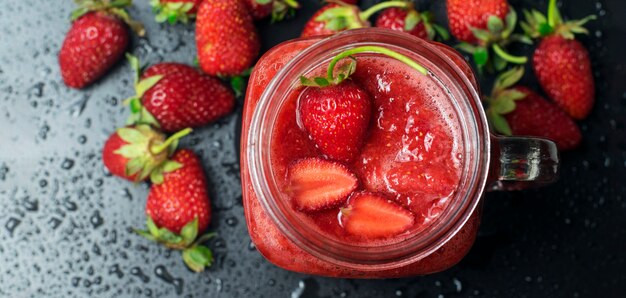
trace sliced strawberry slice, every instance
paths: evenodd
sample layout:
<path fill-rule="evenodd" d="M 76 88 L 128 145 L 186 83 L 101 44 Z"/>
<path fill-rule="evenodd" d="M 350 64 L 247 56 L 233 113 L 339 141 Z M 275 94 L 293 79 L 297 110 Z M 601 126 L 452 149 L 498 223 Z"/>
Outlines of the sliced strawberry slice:
<path fill-rule="evenodd" d="M 394 236 L 405 231 L 413 225 L 415 221 L 415 217 L 413 213 L 380 195 L 366 192 L 355 193 L 350 199 L 347 207 L 341 209 L 341 222 L 348 233 L 361 236 L 368 239 L 383 238 Z"/>
<path fill-rule="evenodd" d="M 355 174 L 342 164 L 318 158 L 306 158 L 296 162 L 289 167 L 287 192 L 293 199 L 294 203 L 299 210 L 308 211 L 317 211 L 327 209 L 338 206 L 345 201 L 348 195 L 356 189 L 358 185 L 358 180 Z"/>

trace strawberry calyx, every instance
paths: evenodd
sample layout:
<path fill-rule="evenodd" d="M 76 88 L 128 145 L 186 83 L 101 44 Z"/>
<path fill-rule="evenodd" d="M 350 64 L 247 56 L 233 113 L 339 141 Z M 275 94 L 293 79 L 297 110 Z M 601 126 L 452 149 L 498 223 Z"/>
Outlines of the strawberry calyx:
<path fill-rule="evenodd" d="M 377 4 L 362 12 L 358 6 L 344 3 L 344 2 L 337 0 L 329 0 L 328 3 L 334 3 L 339 5 L 328 9 L 315 18 L 315 21 L 326 23 L 325 28 L 329 30 L 338 31 L 368 27 L 370 26 L 368 19 L 377 12 L 387 8 L 396 7 L 403 8 L 412 7 L 413 3 L 405 1 L 388 1 Z"/>
<path fill-rule="evenodd" d="M 192 270 L 196 272 L 202 272 L 206 267 L 210 267 L 214 261 L 212 251 L 207 247 L 201 244 L 216 236 L 216 233 L 208 233 L 198 237 L 198 219 L 197 217 L 192 221 L 188 223 L 181 229 L 180 234 L 177 234 L 164 227 L 159 228 L 155 223 L 152 218 L 148 216 L 146 224 L 148 230 L 140 230 L 136 229 L 133 231 L 149 240 L 157 242 L 171 249 L 182 250 L 182 257 L 185 264 Z"/>
<path fill-rule="evenodd" d="M 495 132 L 508 136 L 512 136 L 512 131 L 504 115 L 511 113 L 516 109 L 516 101 L 526 98 L 526 94 L 517 90 L 510 88 L 518 83 L 524 74 L 524 68 L 520 66 L 511 69 L 499 75 L 496 79 L 490 96 L 485 98 L 487 106 L 486 113 L 492 128 Z"/>
<path fill-rule="evenodd" d="M 156 14 L 155 17 L 155 21 L 159 23 L 167 22 L 172 25 L 178 22 L 184 23 L 188 23 L 190 19 L 195 17 L 195 14 L 189 12 L 194 8 L 195 3 L 193 1 L 187 2 L 166 2 L 159 0 L 150 0 L 150 4 L 153 10 Z"/>
<path fill-rule="evenodd" d="M 582 19 L 564 22 L 558 9 L 556 4 L 556 0 L 550 0 L 548 8 L 548 16 L 547 16 L 536 10 L 525 10 L 523 11 L 526 21 L 521 23 L 521 26 L 528 37 L 535 38 L 539 38 L 549 36 L 555 34 L 560 35 L 566 39 L 575 39 L 575 34 L 589 34 L 588 30 L 583 26 L 590 21 L 598 18 L 594 15 L 590 15 Z"/>
<path fill-rule="evenodd" d="M 441 40 L 448 40 L 450 37 L 450 33 L 442 26 L 434 23 L 435 18 L 433 14 L 429 11 L 419 12 L 413 8 L 408 8 L 408 12 L 405 18 L 405 23 L 404 30 L 409 31 L 413 30 L 416 26 L 422 23 L 427 33 L 427 38 L 430 40 L 435 40 L 437 37 Z"/>
<path fill-rule="evenodd" d="M 127 177 L 136 175 L 137 181 L 141 181 L 149 177 L 153 183 L 158 184 L 163 183 L 163 173 L 171 172 L 181 167 L 181 164 L 167 159 L 175 150 L 178 144 L 178 140 L 191 132 L 191 129 L 186 129 L 179 132 L 166 139 L 165 135 L 153 129 L 150 125 L 139 125 L 121 128 L 116 132 L 123 141 L 128 143 L 113 152 L 129 160 L 125 169 Z"/>
<path fill-rule="evenodd" d="M 271 22 L 273 23 L 281 21 L 288 17 L 292 17 L 295 15 L 295 11 L 300 8 L 300 4 L 297 0 L 256 0 L 257 3 L 262 4 L 267 4 L 272 1 L 272 9 Z"/>
<path fill-rule="evenodd" d="M 513 42 L 518 42 L 526 44 L 532 44 L 532 40 L 526 36 L 521 34 L 513 34 L 515 28 L 517 23 L 517 13 L 512 8 L 504 20 L 494 15 L 489 16 L 486 29 L 475 28 L 471 28 L 471 30 L 478 41 L 477 45 L 464 42 L 460 43 L 457 47 L 461 50 L 471 54 L 475 63 L 481 72 L 484 67 L 489 67 L 490 70 L 501 71 L 510 63 L 515 64 L 525 64 L 529 59 L 524 56 L 516 56 L 509 53 L 504 49 Z"/>
<path fill-rule="evenodd" d="M 300 77 L 301 84 L 304 86 L 319 87 L 325 87 L 337 85 L 347 79 L 356 71 L 357 61 L 354 55 L 365 52 L 382 54 L 398 60 L 413 68 L 424 75 L 428 74 L 428 70 L 410 58 L 399 53 L 383 47 L 375 46 L 363 46 L 347 50 L 334 57 L 329 64 L 326 77 L 318 77 L 308 78 L 304 76 Z M 338 62 L 346 58 L 351 58 L 350 62 L 341 66 L 336 76 L 334 69 Z"/>
<path fill-rule="evenodd" d="M 141 100 L 144 94 L 158 83 L 163 77 L 163 75 L 156 75 L 140 80 L 141 74 L 141 70 L 138 58 L 135 56 L 127 53 L 126 56 L 134 72 L 134 81 L 135 95 L 128 98 L 124 101 L 124 104 L 129 106 L 131 114 L 127 120 L 127 125 L 132 125 L 143 124 L 150 125 L 156 128 L 160 128 L 160 124 L 156 118 L 145 108 Z"/>
<path fill-rule="evenodd" d="M 132 5 L 132 0 L 74 0 L 79 7 L 71 13 L 71 20 L 74 21 L 86 14 L 90 12 L 101 12 L 118 17 L 130 27 L 138 36 L 145 36 L 145 29 L 142 23 L 133 20 L 125 9 L 131 5 Z"/>

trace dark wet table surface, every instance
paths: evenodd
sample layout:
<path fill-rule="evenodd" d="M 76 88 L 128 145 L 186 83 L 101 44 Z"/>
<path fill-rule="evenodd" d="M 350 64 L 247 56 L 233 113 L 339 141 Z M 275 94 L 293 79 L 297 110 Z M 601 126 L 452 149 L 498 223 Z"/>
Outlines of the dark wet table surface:
<path fill-rule="evenodd" d="M 256 250 L 247 233 L 243 212 L 237 147 L 242 103 L 240 98 L 237 112 L 213 125 L 195 131 L 181 146 L 195 149 L 202 157 L 209 180 L 214 214 L 211 228 L 220 235 L 211 245 L 217 257 L 216 266 L 201 274 L 195 274 L 186 269 L 178 254 L 153 244 L 130 232 L 129 227 L 143 227 L 146 186 L 130 184 L 108 175 L 103 168 L 100 151 L 107 136 L 125 121 L 127 111 L 121 102 L 133 93 L 131 69 L 121 62 L 105 78 L 86 90 L 78 91 L 66 88 L 60 78 L 57 55 L 69 23 L 67 18 L 75 4 L 67 1 L 3 0 L 0 17 L 0 297 L 403 297 L 624 297 L 626 291 L 626 57 L 626 2 L 619 0 L 564 0 L 563 15 L 577 18 L 596 13 L 600 18 L 589 25 L 591 35 L 581 38 L 590 50 L 597 84 L 597 103 L 591 116 L 580 124 L 585 138 L 581 148 L 562 156 L 562 179 L 557 183 L 544 189 L 510 193 L 491 193 L 487 194 L 482 225 L 474 248 L 462 262 L 448 271 L 430 276 L 391 280 L 356 280 L 321 278 L 284 271 L 268 263 Z M 147 1 L 137 1 L 130 14 L 147 24 L 147 39 L 133 39 L 131 51 L 147 63 L 170 61 L 192 63 L 195 56 L 194 26 L 160 26 L 155 23 Z M 316 0 L 301 0 L 305 5 L 295 19 L 274 25 L 264 22 L 259 23 L 265 50 L 282 41 L 294 38 L 318 5 Z M 516 7 L 546 7 L 547 1 L 510 1 Z M 432 1 L 432 8 L 440 18 L 445 17 L 444 1 Z"/>

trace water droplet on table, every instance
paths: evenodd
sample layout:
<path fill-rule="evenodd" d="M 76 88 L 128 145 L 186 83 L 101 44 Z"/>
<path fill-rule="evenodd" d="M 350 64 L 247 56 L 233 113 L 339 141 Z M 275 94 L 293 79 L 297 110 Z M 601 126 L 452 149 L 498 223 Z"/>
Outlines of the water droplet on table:
<path fill-rule="evenodd" d="M 175 290 L 178 295 L 182 294 L 183 290 L 183 280 L 179 278 L 176 278 L 172 277 L 170 273 L 166 270 L 165 266 L 161 265 L 159 265 L 155 268 L 154 272 L 157 277 L 167 283 L 172 284 L 175 288 Z"/>
<path fill-rule="evenodd" d="M 65 158 L 61 165 L 61 168 L 65 170 L 69 170 L 70 169 L 74 166 L 75 162 L 73 159 Z"/>
<path fill-rule="evenodd" d="M 150 280 L 149 276 L 145 275 L 142 270 L 138 267 L 132 267 L 130 271 L 131 275 L 137 276 L 142 282 L 147 283 L 150 281 Z"/>
<path fill-rule="evenodd" d="M 90 221 L 93 227 L 96 228 L 100 227 L 104 222 L 104 221 L 99 212 L 99 211 L 96 210 L 92 215 L 90 218 Z"/>

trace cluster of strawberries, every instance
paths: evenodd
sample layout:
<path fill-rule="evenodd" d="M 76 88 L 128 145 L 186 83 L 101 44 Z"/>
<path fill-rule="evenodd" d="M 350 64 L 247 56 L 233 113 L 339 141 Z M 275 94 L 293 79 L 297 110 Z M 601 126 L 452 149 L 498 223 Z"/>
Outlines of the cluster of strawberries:
<path fill-rule="evenodd" d="M 135 95 L 126 101 L 131 112 L 127 126 L 119 129 L 108 139 L 103 150 L 103 161 L 112 174 L 136 182 L 150 179 L 152 183 L 146 206 L 147 230 L 138 233 L 174 249 L 182 249 L 184 262 L 193 270 L 200 271 L 212 263 L 211 250 L 200 244 L 213 234 L 202 235 L 210 221 L 210 206 L 204 174 L 198 157 L 189 149 L 176 149 L 179 139 L 191 132 L 191 128 L 206 125 L 232 112 L 235 102 L 235 94 L 221 79 L 232 78 L 231 86 L 241 86 L 241 76 L 248 74 L 259 53 L 260 41 L 253 21 L 269 17 L 276 21 L 292 15 L 299 5 L 295 0 L 151 0 L 158 22 L 186 23 L 195 17 L 197 54 L 200 70 L 180 63 L 161 63 L 151 66 L 141 73 L 138 58 L 127 56 L 135 72 Z M 521 25 L 526 34 L 515 34 L 517 16 L 506 0 L 446 0 L 452 34 L 463 43 L 458 47 L 470 53 L 480 70 L 504 71 L 508 63 L 523 64 L 529 59 L 511 55 L 504 49 L 512 42 L 532 43 L 531 38 L 542 38 L 533 58 L 534 71 L 545 92 L 554 102 L 547 101 L 529 88 L 515 86 L 523 74 L 523 68 L 514 68 L 497 77 L 491 96 L 487 97 L 488 115 L 494 129 L 502 134 L 529 135 L 550 138 L 563 150 L 573 149 L 581 142 L 581 133 L 572 119 L 583 119 L 590 113 L 594 100 L 594 85 L 588 52 L 574 37 L 574 33 L 587 33 L 583 26 L 592 16 L 579 21 L 563 22 L 554 0 L 550 1 L 547 17 L 537 11 L 525 11 L 526 21 Z M 125 8 L 131 5 L 132 0 L 76 0 L 80 7 L 72 15 L 73 23 L 66 37 L 59 55 L 61 74 L 66 85 L 73 88 L 84 88 L 99 79 L 116 63 L 123 58 L 129 43 L 131 29 L 141 36 L 145 33 L 142 24 L 132 20 Z M 417 11 L 411 1 L 385 1 L 361 12 L 355 0 L 330 0 L 306 23 L 301 37 L 332 34 L 345 30 L 372 26 L 368 20 L 380 11 L 374 26 L 406 32 L 421 38 L 447 40 L 450 34 L 435 22 L 431 13 Z"/>
<path fill-rule="evenodd" d="M 491 72 L 502 72 L 511 64 L 523 65 L 528 62 L 528 57 L 512 55 L 505 50 L 513 41 L 532 45 L 534 37 L 541 39 L 532 59 L 535 74 L 545 92 L 553 101 L 546 100 L 531 88 L 515 86 L 524 74 L 523 67 L 514 68 L 499 75 L 491 95 L 486 97 L 487 113 L 492 127 L 496 132 L 506 135 L 524 135 L 548 138 L 556 142 L 560 150 L 571 150 L 578 146 L 582 139 L 581 133 L 574 120 L 581 120 L 587 117 L 593 106 L 595 95 L 595 86 L 588 52 L 580 42 L 574 39 L 574 34 L 587 33 L 583 25 L 596 16 L 590 16 L 581 20 L 564 22 L 556 6 L 556 0 L 550 0 L 547 16 L 536 10 L 524 11 L 525 21 L 520 24 L 525 34 L 514 33 L 517 26 L 517 14 L 506 0 L 446 0 L 450 31 L 461 43 L 456 47 L 471 54 L 480 74 L 486 69 Z M 450 36 L 443 27 L 435 24 L 431 13 L 417 11 L 412 1 L 388 1 L 379 3 L 364 11 L 346 1 L 327 1 L 332 2 L 321 8 L 307 23 L 301 37 L 332 34 L 349 29 L 370 27 L 369 17 L 380 11 L 374 26 L 405 32 L 421 38 L 447 40 Z"/>
<path fill-rule="evenodd" d="M 200 160 L 192 150 L 176 149 L 179 139 L 190 133 L 192 128 L 205 126 L 230 113 L 235 106 L 235 94 L 220 78 L 235 78 L 231 82 L 239 86 L 242 80 L 238 76 L 247 74 L 259 53 L 260 44 L 253 20 L 272 16 L 273 20 L 279 20 L 291 13 L 299 4 L 293 0 L 202 1 L 198 0 L 151 0 L 158 22 L 185 23 L 196 17 L 196 38 L 200 70 L 181 63 L 161 63 L 153 65 L 141 72 L 139 60 L 130 54 L 126 55 L 134 71 L 135 95 L 125 101 L 131 112 L 126 126 L 118 129 L 106 141 L 102 153 L 103 163 L 112 174 L 133 182 L 150 180 L 151 186 L 146 203 L 147 231 L 136 230 L 138 234 L 171 248 L 181 250 L 184 263 L 193 271 L 202 271 L 213 262 L 212 252 L 201 244 L 215 234 L 203 234 L 210 222 L 211 212 L 205 176 Z M 73 24 L 66 37 L 59 55 L 59 62 L 63 79 L 67 87 L 84 88 L 100 78 L 123 57 L 129 43 L 131 29 L 141 36 L 145 35 L 143 26 L 131 19 L 125 8 L 131 5 L 132 0 L 77 0 L 79 7 L 72 15 Z"/>

